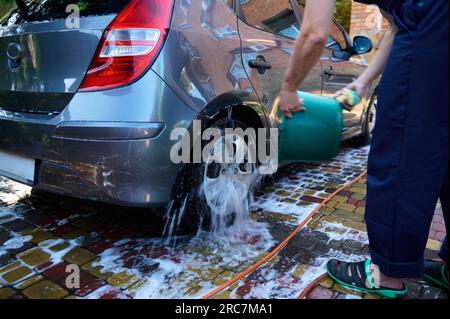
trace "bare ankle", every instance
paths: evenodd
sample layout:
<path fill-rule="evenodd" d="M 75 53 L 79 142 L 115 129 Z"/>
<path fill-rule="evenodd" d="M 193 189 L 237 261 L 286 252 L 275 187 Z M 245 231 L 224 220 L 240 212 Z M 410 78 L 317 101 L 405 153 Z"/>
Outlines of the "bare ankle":
<path fill-rule="evenodd" d="M 399 289 L 403 288 L 403 279 L 399 278 L 390 277 L 380 273 L 380 286 L 388 287 L 390 288 Z"/>

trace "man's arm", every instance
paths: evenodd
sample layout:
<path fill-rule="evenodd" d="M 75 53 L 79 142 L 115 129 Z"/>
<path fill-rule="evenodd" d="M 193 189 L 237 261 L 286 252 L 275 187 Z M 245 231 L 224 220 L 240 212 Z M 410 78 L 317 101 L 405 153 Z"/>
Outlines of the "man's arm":
<path fill-rule="evenodd" d="M 361 97 L 365 95 L 371 83 L 377 78 L 381 75 L 389 58 L 392 48 L 395 37 L 398 31 L 398 29 L 391 15 L 384 11 L 380 10 L 383 15 L 389 22 L 389 28 L 384 35 L 379 45 L 378 51 L 364 72 L 352 83 L 346 88 L 350 89 L 355 90 L 358 94 Z M 335 95 L 339 95 L 342 91 L 338 91 Z"/>
<path fill-rule="evenodd" d="M 292 117 L 292 112 L 301 111 L 303 109 L 296 93 L 301 84 L 311 70 L 320 58 L 326 44 L 331 26 L 333 13 L 335 4 L 335 0 L 306 0 L 304 19 L 301 27 L 301 31 L 296 41 L 292 59 L 288 68 L 282 87 L 280 95 L 280 110 L 284 112 L 288 117 Z"/>

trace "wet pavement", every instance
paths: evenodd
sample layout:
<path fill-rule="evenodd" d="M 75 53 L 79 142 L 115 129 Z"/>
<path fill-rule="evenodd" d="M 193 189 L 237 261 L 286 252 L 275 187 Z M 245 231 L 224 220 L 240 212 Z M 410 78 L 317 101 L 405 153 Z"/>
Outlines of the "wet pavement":
<path fill-rule="evenodd" d="M 276 175 L 273 183 L 256 193 L 249 220 L 245 224 L 235 225 L 219 237 L 213 239 L 208 233 L 180 236 L 170 242 L 161 236 L 164 225 L 163 219 L 150 210 L 122 208 L 52 195 L 30 195 L 30 188 L 0 177 L 0 298 L 201 298 L 238 275 L 262 259 L 289 236 L 332 193 L 365 171 L 368 148 L 355 149 L 347 146 L 332 162 L 292 164 L 282 168 Z M 311 282 L 324 273 L 324 264 L 331 256 L 355 260 L 364 258 L 368 254 L 367 236 L 363 219 L 365 200 L 365 180 L 363 179 L 332 197 L 293 238 L 280 252 L 253 272 L 218 292 L 214 298 L 297 298 Z M 327 279 L 311 291 L 307 298 L 376 298 L 347 290 Z M 420 281 L 413 280 L 408 282 L 410 298 L 448 298 L 445 293 Z M 435 254 L 442 236 L 442 215 L 438 208 L 426 254 Z M 68 265 L 78 265 L 80 272 L 80 286 L 73 289 L 67 280 L 70 276 Z"/>

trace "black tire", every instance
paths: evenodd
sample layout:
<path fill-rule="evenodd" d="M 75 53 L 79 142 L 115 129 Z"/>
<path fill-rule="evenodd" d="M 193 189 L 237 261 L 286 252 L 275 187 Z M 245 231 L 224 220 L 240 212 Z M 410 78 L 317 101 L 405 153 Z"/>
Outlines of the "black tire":
<path fill-rule="evenodd" d="M 177 233 L 195 232 L 200 229 L 205 230 L 210 230 L 212 225 L 212 218 L 211 211 L 204 196 L 200 190 L 203 180 L 206 164 L 203 163 L 199 164 L 184 164 L 179 171 L 173 191 L 173 204 L 172 208 L 175 212 L 184 206 L 184 211 L 181 217 L 180 225 L 180 231 Z M 216 127 L 221 129 L 228 128 L 241 128 L 244 130 L 248 127 L 242 122 L 236 119 L 220 118 L 209 127 Z M 234 216 L 230 215 L 227 219 L 227 223 L 232 224 Z M 203 145 L 207 144 L 207 140 Z"/>
<path fill-rule="evenodd" d="M 355 138 L 355 141 L 356 145 L 361 146 L 365 146 L 370 144 L 372 139 L 373 130 L 376 120 L 376 110 L 378 97 L 377 99 L 377 93 L 374 93 L 370 101 L 366 116 L 362 130 L 363 133 Z"/>

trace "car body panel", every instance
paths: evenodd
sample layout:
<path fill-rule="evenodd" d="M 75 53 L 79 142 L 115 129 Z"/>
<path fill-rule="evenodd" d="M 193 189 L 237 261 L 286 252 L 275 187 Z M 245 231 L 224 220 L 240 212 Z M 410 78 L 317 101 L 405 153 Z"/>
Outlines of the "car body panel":
<path fill-rule="evenodd" d="M 80 28 L 68 28 L 64 20 L 60 20 L 35 23 L 29 23 L 0 28 L 0 81 L 0 108 L 13 111 L 50 113 L 62 111 L 77 91 L 88 69 L 104 31 L 116 15 L 80 18 Z M 19 51 L 17 59 L 12 59 L 2 52 L 7 52 L 8 48 L 15 45 Z"/>
<path fill-rule="evenodd" d="M 39 172 L 34 187 L 51 192 L 127 206 L 148 206 L 165 204 L 170 200 L 173 182 L 177 174 L 178 167 L 170 159 L 170 150 L 176 141 L 170 141 L 170 132 L 175 128 L 188 128 L 196 114 L 178 98 L 168 86 L 153 71 L 149 71 L 142 79 L 130 86 L 107 91 L 83 93 L 78 93 L 60 115 L 55 116 L 33 115 L 4 111 L 0 111 L 0 140 L 1 150 L 38 160 Z M 97 140 L 75 139 L 71 136 L 55 136 L 55 131 L 60 123 L 71 123 L 84 122 L 100 121 L 114 128 L 115 122 L 126 123 L 137 123 L 133 126 L 164 122 L 165 128 L 156 137 L 148 138 L 130 139 L 129 132 L 125 131 L 122 136 L 117 136 L 115 140 Z M 87 134 L 83 131 L 80 135 Z"/>

